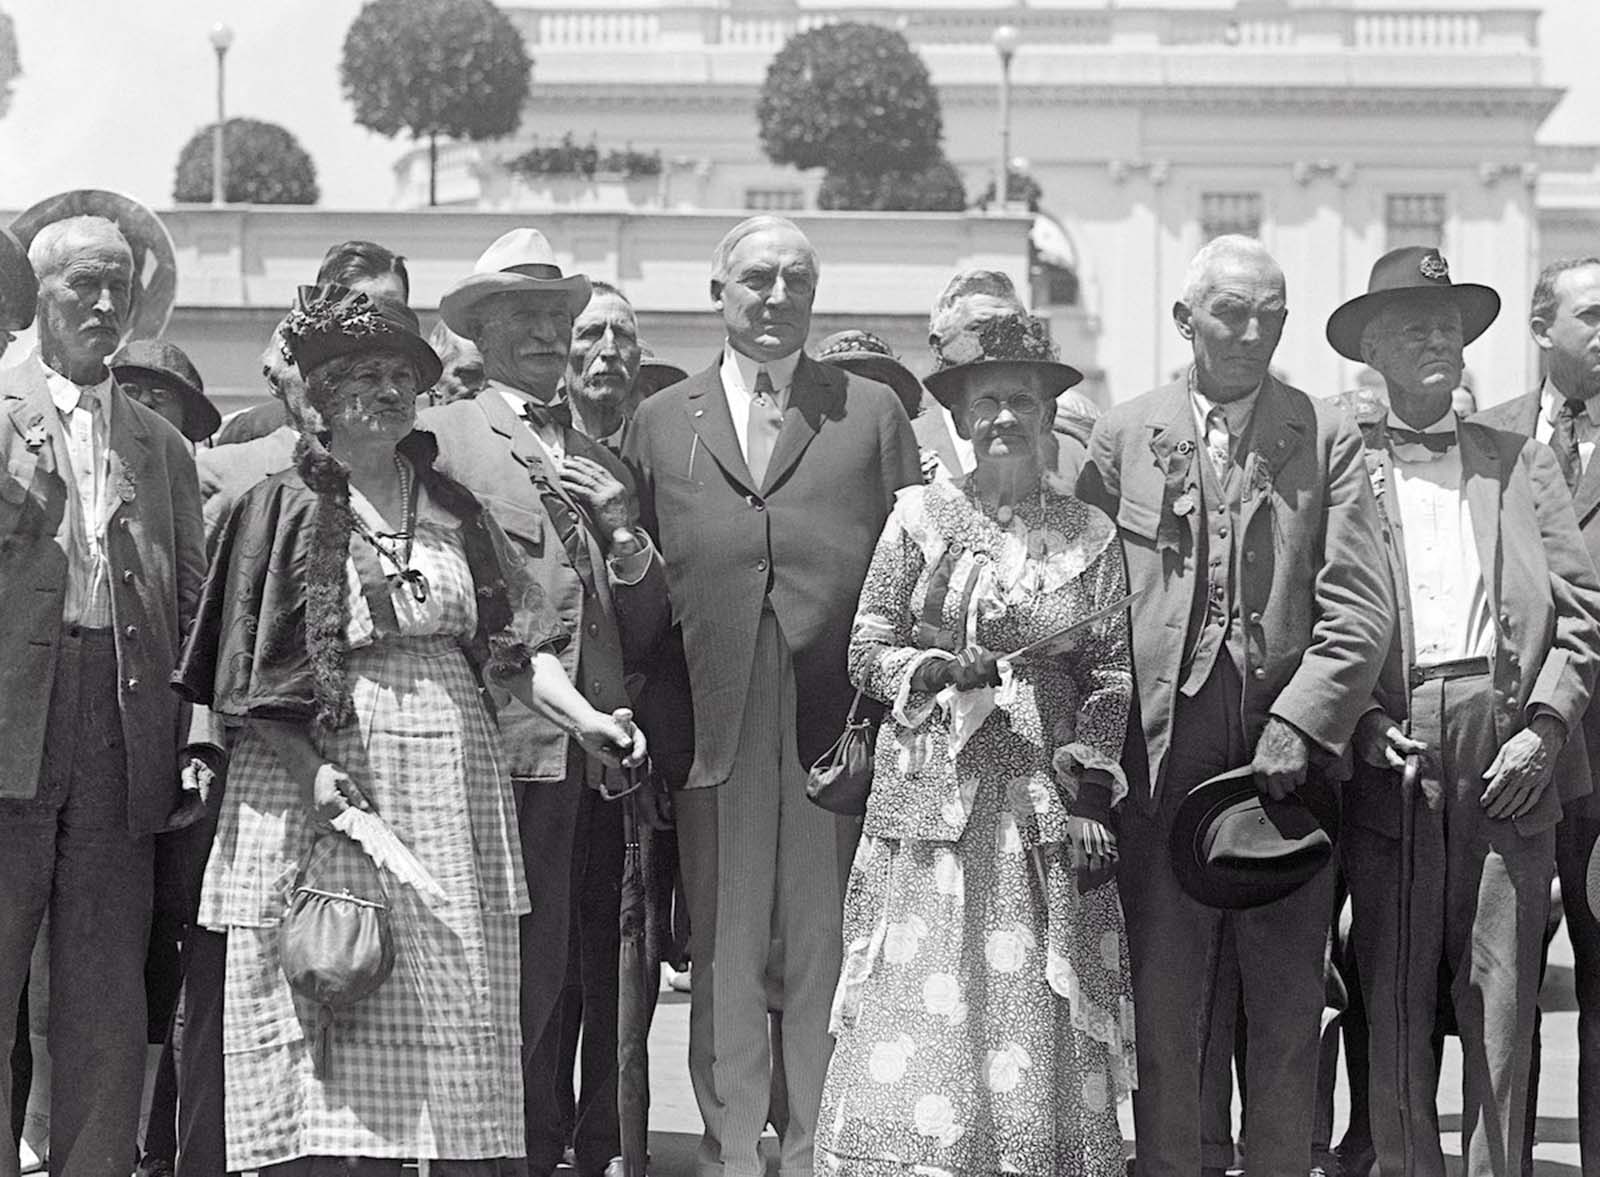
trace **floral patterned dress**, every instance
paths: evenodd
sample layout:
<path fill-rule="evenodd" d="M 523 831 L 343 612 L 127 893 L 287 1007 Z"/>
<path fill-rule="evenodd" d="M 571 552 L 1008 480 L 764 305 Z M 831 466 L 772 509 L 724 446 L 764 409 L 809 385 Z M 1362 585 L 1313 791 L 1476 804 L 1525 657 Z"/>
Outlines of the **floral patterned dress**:
<path fill-rule="evenodd" d="M 1127 790 L 1119 762 L 1132 688 L 1126 614 L 1086 628 L 1066 650 L 1001 664 L 1001 687 L 928 696 L 912 690 L 912 675 L 923 662 L 973 641 L 999 654 L 1018 651 L 1122 596 L 1126 578 L 1112 522 L 1086 503 L 1046 490 L 1003 524 L 983 510 L 968 485 L 943 480 L 901 492 L 866 579 L 849 650 L 853 680 L 892 708 L 878 741 L 874 788 L 845 900 L 845 960 L 832 1012 L 836 1042 L 819 1116 L 817 1167 L 836 1174 L 1122 1174 L 1124 1153 L 1116 1105 L 1136 1084 L 1131 984 L 1122 914 L 1114 881 L 1081 894 L 1064 835 L 1074 806 L 1119 801 Z"/>

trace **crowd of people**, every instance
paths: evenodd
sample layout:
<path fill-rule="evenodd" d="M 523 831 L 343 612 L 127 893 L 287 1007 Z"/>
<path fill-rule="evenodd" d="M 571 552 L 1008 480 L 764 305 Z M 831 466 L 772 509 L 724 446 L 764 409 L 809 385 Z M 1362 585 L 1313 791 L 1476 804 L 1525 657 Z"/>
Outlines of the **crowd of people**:
<path fill-rule="evenodd" d="M 564 269 L 538 229 L 505 233 L 448 290 L 424 339 L 401 256 L 370 241 L 337 244 L 273 332 L 261 364 L 272 403 L 222 420 L 189 356 L 168 340 L 127 338 L 140 288 L 131 209 L 62 216 L 0 237 L 0 346 L 32 323 L 37 349 L 0 367 L 0 993 L 17 1151 L 0 1150 L 0 1176 L 41 1169 L 68 1177 L 390 1174 L 421 1158 L 437 1174 L 638 1177 L 648 1162 L 629 1147 L 628 1039 L 649 1016 L 626 985 L 623 882 L 644 847 L 652 988 L 661 957 L 690 969 L 688 1075 L 704 1124 L 695 1162 L 701 1177 L 760 1177 L 770 1124 L 782 1175 L 1207 1175 L 1242 1166 L 1253 1177 L 1443 1177 L 1437 1095 L 1444 1036 L 1462 1039 L 1462 1154 L 1473 1177 L 1528 1173 L 1538 1112 L 1539 985 L 1563 913 L 1575 953 L 1583 1169 L 1600 1171 L 1600 809 L 1589 750 L 1600 756 L 1600 462 L 1600 258 L 1556 262 L 1540 276 L 1527 319 L 1545 377 L 1477 414 L 1458 411 L 1466 349 L 1501 312 L 1492 288 L 1455 279 L 1436 248 L 1394 248 L 1326 322 L 1328 345 L 1378 378 L 1361 392 L 1310 397 L 1271 368 L 1288 309 L 1286 276 L 1258 240 L 1217 237 L 1193 258 L 1171 314 L 1194 358 L 1169 384 L 1100 412 L 1003 273 L 959 272 L 933 307 L 925 381 L 868 330 L 845 330 L 807 348 L 823 260 L 793 222 L 764 214 L 732 226 L 712 253 L 708 292 L 726 344 L 695 374 L 652 358 L 624 290 Z M 1330 1140 L 1341 1045 L 1351 1108 L 1343 1140 Z M 1132 1097 L 1135 1157 L 1128 1162 L 1117 1109 Z"/>

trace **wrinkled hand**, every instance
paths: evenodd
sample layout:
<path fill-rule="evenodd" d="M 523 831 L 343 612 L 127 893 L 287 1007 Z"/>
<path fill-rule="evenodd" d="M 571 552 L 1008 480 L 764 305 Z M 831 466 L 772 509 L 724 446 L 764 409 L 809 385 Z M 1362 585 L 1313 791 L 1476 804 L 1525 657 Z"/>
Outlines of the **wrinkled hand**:
<path fill-rule="evenodd" d="M 209 806 L 213 791 L 225 776 L 225 758 L 215 750 L 196 748 L 185 752 L 180 773 L 180 787 L 184 792 L 197 794 L 203 806 Z"/>
<path fill-rule="evenodd" d="M 330 763 L 322 763 L 312 783 L 309 803 L 313 812 L 313 820 L 319 827 L 328 828 L 334 818 L 349 807 L 369 812 L 372 806 L 362 790 L 345 771 Z"/>
<path fill-rule="evenodd" d="M 631 529 L 637 518 L 637 508 L 629 489 L 601 464 L 581 455 L 569 455 L 562 464 L 560 478 L 563 488 L 589 510 L 600 533 L 607 537 L 620 529 Z"/>
<path fill-rule="evenodd" d="M 1282 800 L 1295 792 L 1305 780 L 1309 761 L 1309 749 L 1305 738 L 1292 725 L 1277 716 L 1268 718 L 1258 743 L 1252 763 L 1257 789 L 1275 800 Z"/>
<path fill-rule="evenodd" d="M 1067 837 L 1071 847 L 1072 863 L 1074 870 L 1096 872 L 1108 869 L 1119 859 L 1116 835 L 1101 822 L 1087 817 L 1073 816 L 1068 818 Z"/>
<path fill-rule="evenodd" d="M 1366 764 L 1381 768 L 1385 767 L 1403 771 L 1407 754 L 1425 754 L 1428 750 L 1427 744 L 1406 735 L 1399 724 L 1379 708 L 1366 713 L 1358 723 L 1354 738 L 1356 752 Z"/>
<path fill-rule="evenodd" d="M 1550 782 L 1557 757 L 1566 740 L 1567 732 L 1561 720 L 1546 712 L 1535 716 L 1527 727 L 1511 736 L 1501 747 L 1484 774 L 1487 786 L 1480 800 L 1489 818 L 1502 819 L 1524 816 L 1534 809 Z"/>
<path fill-rule="evenodd" d="M 609 715 L 591 708 L 589 715 L 575 727 L 572 733 L 589 753 L 613 766 L 628 767 L 642 764 L 647 753 L 647 743 L 644 733 L 633 723 L 631 710 L 624 708 L 616 710 Z"/>

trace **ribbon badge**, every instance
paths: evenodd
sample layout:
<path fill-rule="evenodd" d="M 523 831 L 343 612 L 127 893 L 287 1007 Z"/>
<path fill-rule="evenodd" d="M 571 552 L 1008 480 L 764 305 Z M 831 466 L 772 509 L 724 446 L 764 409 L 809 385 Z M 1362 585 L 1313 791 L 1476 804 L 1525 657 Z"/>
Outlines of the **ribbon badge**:
<path fill-rule="evenodd" d="M 1187 485 L 1196 447 L 1192 440 L 1183 439 L 1165 456 L 1164 467 L 1165 480 L 1163 492 L 1163 504 L 1157 524 L 1156 549 L 1163 553 L 1178 553 L 1184 531 L 1184 518 L 1194 512 L 1198 503 L 1192 491 Z"/>
<path fill-rule="evenodd" d="M 24 435 L 24 443 L 29 452 L 37 454 L 46 444 L 48 437 L 44 422 L 44 418 L 41 413 L 32 419 Z"/>
<path fill-rule="evenodd" d="M 118 497 L 125 504 L 130 504 L 136 499 L 136 483 L 131 469 L 124 467 L 121 472 L 117 488 Z"/>

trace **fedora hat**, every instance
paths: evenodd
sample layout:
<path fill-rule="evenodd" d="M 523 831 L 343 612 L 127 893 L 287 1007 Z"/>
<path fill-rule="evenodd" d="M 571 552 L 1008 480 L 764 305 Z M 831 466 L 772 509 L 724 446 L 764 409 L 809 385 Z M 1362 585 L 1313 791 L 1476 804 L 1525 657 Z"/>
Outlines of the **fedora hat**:
<path fill-rule="evenodd" d="M 202 380 L 196 368 L 182 349 L 166 341 L 154 340 L 130 340 L 110 359 L 109 365 L 114 377 L 121 382 L 154 381 L 178 393 L 182 401 L 184 425 L 181 431 L 190 441 L 199 442 L 215 433 L 221 425 L 221 415 L 205 394 Z"/>
<path fill-rule="evenodd" d="M 22 331 L 30 325 L 34 316 L 37 299 L 37 285 L 35 276 L 27 257 L 26 249 L 11 230 L 0 226 L 0 331 Z"/>
<path fill-rule="evenodd" d="M 1338 804 L 1321 780 L 1311 777 L 1296 793 L 1279 802 L 1259 792 L 1249 765 L 1210 778 L 1191 790 L 1181 803 L 1170 834 L 1169 853 L 1178 884 L 1195 900 L 1213 908 L 1238 909 L 1260 906 L 1287 896 L 1317 874 L 1333 855 L 1339 824 Z"/>
<path fill-rule="evenodd" d="M 639 370 L 635 386 L 636 395 L 642 400 L 667 387 L 687 379 L 687 371 L 678 366 L 657 357 L 648 346 L 642 346 Z"/>
<path fill-rule="evenodd" d="M 175 302 L 177 271 L 174 244 L 163 222 L 146 205 L 119 193 L 98 189 L 77 189 L 53 195 L 29 207 L 10 226 L 25 250 L 30 247 L 36 234 L 48 224 L 79 216 L 95 216 L 114 222 L 133 253 L 133 286 L 131 310 L 124 328 L 124 340 L 157 338 L 165 332 Z"/>
<path fill-rule="evenodd" d="M 477 261 L 471 274 L 455 283 L 441 298 L 440 310 L 443 320 L 455 332 L 469 338 L 476 337 L 471 308 L 492 294 L 511 292 L 566 292 L 570 313 L 575 317 L 589 301 L 591 290 L 589 280 L 582 274 L 564 275 L 547 238 L 538 229 L 518 228 L 506 233 L 489 246 Z"/>
<path fill-rule="evenodd" d="M 417 316 L 408 306 L 385 299 L 374 299 L 338 284 L 299 287 L 296 304 L 283 322 L 283 336 L 291 357 L 308 384 L 315 370 L 335 358 L 388 349 L 405 355 L 417 367 L 419 392 L 436 385 L 444 369 L 438 355 L 421 335 Z"/>
<path fill-rule="evenodd" d="M 957 359 L 955 363 L 929 375 L 924 382 L 935 398 L 948 409 L 955 410 L 973 371 L 999 368 L 1024 369 L 1043 379 L 1046 394 L 1052 399 L 1082 381 L 1083 373 L 1058 361 L 1056 349 L 1042 320 L 1023 312 L 990 319 L 971 331 L 964 333 L 945 353 L 947 359 Z"/>
<path fill-rule="evenodd" d="M 868 379 L 883 383 L 893 390 L 909 417 L 915 418 L 921 411 L 924 392 L 921 381 L 896 357 L 888 344 L 874 333 L 859 329 L 848 329 L 828 335 L 819 346 L 814 357 L 820 362 L 839 367 Z"/>
<path fill-rule="evenodd" d="M 1387 306 L 1420 296 L 1451 301 L 1460 309 L 1464 341 L 1468 345 L 1480 336 L 1497 317 L 1501 304 L 1499 295 L 1489 286 L 1469 283 L 1452 283 L 1448 263 L 1436 248 L 1409 245 L 1387 252 L 1373 265 L 1367 292 L 1339 306 L 1328 319 L 1326 337 L 1338 355 L 1362 363 L 1361 336 L 1369 321 Z"/>

